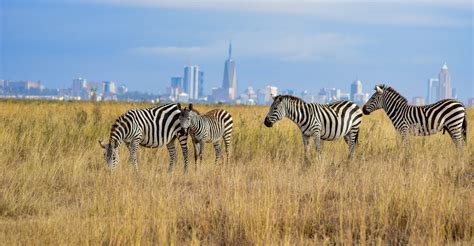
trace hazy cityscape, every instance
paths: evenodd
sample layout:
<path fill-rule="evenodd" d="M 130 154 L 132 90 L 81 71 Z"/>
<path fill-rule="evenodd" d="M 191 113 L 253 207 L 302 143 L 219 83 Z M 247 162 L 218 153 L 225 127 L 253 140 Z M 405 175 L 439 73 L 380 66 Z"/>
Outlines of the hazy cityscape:
<path fill-rule="evenodd" d="M 120 83 L 113 81 L 91 81 L 81 77 L 73 79 L 64 89 L 56 88 L 47 88 L 41 80 L 35 81 L 28 80 L 18 81 L 13 81 L 6 79 L 0 79 L 0 98 L 36 99 L 53 100 L 124 101 L 147 101 L 159 103 L 171 102 L 215 104 L 214 103 L 245 105 L 266 105 L 272 103 L 272 96 L 281 94 L 297 96 L 308 102 L 315 103 L 329 103 L 342 100 L 350 100 L 360 105 L 364 104 L 369 98 L 372 92 L 372 88 L 364 88 L 363 82 L 359 78 L 347 83 L 349 90 L 342 88 L 322 88 L 317 92 L 310 92 L 304 89 L 299 91 L 295 88 L 287 88 L 281 89 L 274 85 L 270 84 L 262 88 L 256 88 L 249 86 L 239 92 L 237 76 L 236 62 L 232 57 L 232 44 L 229 42 L 228 56 L 224 64 L 222 87 L 212 87 L 209 95 L 204 94 L 206 84 L 205 73 L 198 65 L 185 65 L 182 76 L 172 76 L 168 85 L 160 82 L 161 87 L 166 87 L 166 94 L 155 94 L 135 91 L 131 92 L 125 83 Z M 419 106 L 433 103 L 442 99 L 457 98 L 456 88 L 453 87 L 448 66 L 444 63 L 437 77 L 427 79 L 427 89 L 426 94 L 413 97 L 409 102 L 413 105 Z M 474 98 L 470 98 L 466 105 L 470 107 L 474 106 Z"/>

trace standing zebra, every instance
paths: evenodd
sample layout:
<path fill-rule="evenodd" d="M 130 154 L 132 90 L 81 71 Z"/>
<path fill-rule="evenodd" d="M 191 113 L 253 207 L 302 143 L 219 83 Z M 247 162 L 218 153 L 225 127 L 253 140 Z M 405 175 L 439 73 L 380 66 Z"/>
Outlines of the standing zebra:
<path fill-rule="evenodd" d="M 233 127 L 233 120 L 231 115 L 227 111 L 220 109 L 216 109 L 208 112 L 203 115 L 193 108 L 193 104 L 189 104 L 189 109 L 185 108 L 181 111 L 180 118 L 181 127 L 186 131 L 189 131 L 193 141 L 194 151 L 194 158 L 197 166 L 197 161 L 198 155 L 201 162 L 203 155 L 204 143 L 213 143 L 215 151 L 216 157 L 215 161 L 218 162 L 221 156 L 221 146 L 220 142 L 223 137 L 226 155 L 226 162 L 229 163 L 229 156 L 231 140 L 231 136 Z"/>
<path fill-rule="evenodd" d="M 175 139 L 178 138 L 182 149 L 184 160 L 184 168 L 187 169 L 188 164 L 187 141 L 187 135 L 181 133 L 181 129 L 179 122 L 180 106 L 173 104 L 162 105 L 143 109 L 133 109 L 129 110 L 118 118 L 116 120 L 112 127 L 109 139 L 109 144 L 104 144 L 99 140 L 100 145 L 105 149 L 105 159 L 109 167 L 113 169 L 117 166 L 119 160 L 118 153 L 119 148 L 122 142 L 125 142 L 128 147 L 130 153 L 129 160 L 130 164 L 137 170 L 137 149 L 139 145 L 150 148 L 160 147 L 166 145 L 168 149 L 170 157 L 169 169 L 172 169 L 177 159 L 176 154 Z"/>
<path fill-rule="evenodd" d="M 273 102 L 265 119 L 264 124 L 268 127 L 272 127 L 275 122 L 282 119 L 286 116 L 288 118 L 298 125 L 302 133 L 304 148 L 304 153 L 305 161 L 307 161 L 307 149 L 309 138 L 313 135 L 315 138 L 316 148 L 319 153 L 320 149 L 320 140 L 334 140 L 343 137 L 349 148 L 349 158 L 352 158 L 358 139 L 359 127 L 362 117 L 362 113 L 358 105 L 350 101 L 342 101 L 329 104 L 306 103 L 301 99 L 297 97 L 286 95 L 280 95 L 273 98 Z"/>
<path fill-rule="evenodd" d="M 375 92 L 362 109 L 366 115 L 382 107 L 392 122 L 395 128 L 400 134 L 404 142 L 408 133 L 423 136 L 431 135 L 443 130 L 443 134 L 447 130 L 456 146 L 462 147 L 466 141 L 467 118 L 464 105 L 456 100 L 452 99 L 447 99 L 439 101 L 433 104 L 422 106 L 412 106 L 407 104 L 407 99 L 392 88 L 384 85 L 379 85 L 374 88 Z"/>

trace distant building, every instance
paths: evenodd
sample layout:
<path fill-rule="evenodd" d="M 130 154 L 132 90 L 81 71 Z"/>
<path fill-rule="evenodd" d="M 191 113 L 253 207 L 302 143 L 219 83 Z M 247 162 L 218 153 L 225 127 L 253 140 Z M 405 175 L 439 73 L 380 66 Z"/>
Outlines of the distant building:
<path fill-rule="evenodd" d="M 198 89 L 197 87 L 198 95 L 197 93 L 198 98 L 203 98 L 204 96 L 204 73 L 203 71 L 199 71 L 198 76 Z"/>
<path fill-rule="evenodd" d="M 116 90 L 116 93 L 119 95 L 123 95 L 128 92 L 128 87 L 124 85 L 120 85 L 122 86 L 118 86 Z"/>
<path fill-rule="evenodd" d="M 116 89 L 115 82 L 111 81 L 103 81 L 102 84 L 102 88 L 103 94 L 102 98 L 105 99 L 115 99 L 114 97 L 116 93 Z"/>
<path fill-rule="evenodd" d="M 273 97 L 278 95 L 278 89 L 277 87 L 268 85 L 263 89 L 259 90 L 257 96 L 258 104 L 264 105 L 265 104 L 271 104 L 273 101 Z"/>
<path fill-rule="evenodd" d="M 218 87 L 213 87 L 212 90 L 210 101 L 210 102 L 217 103 L 223 103 L 228 101 L 228 95 L 227 91 L 222 88 Z"/>
<path fill-rule="evenodd" d="M 227 99 L 230 101 L 236 100 L 237 88 L 236 67 L 236 63 L 235 62 L 232 58 L 232 45 L 230 42 L 229 47 L 229 56 L 225 63 L 224 71 L 223 82 L 222 88 L 226 91 L 227 91 Z"/>
<path fill-rule="evenodd" d="M 183 85 L 183 91 L 189 95 L 189 99 L 198 99 L 199 75 L 199 67 L 196 65 L 191 65 L 189 66 L 185 66 L 184 70 Z"/>
<path fill-rule="evenodd" d="M 439 79 L 435 78 L 431 78 L 428 80 L 427 97 L 427 103 L 430 104 L 431 104 L 439 100 Z"/>
<path fill-rule="evenodd" d="M 74 79 L 72 83 L 71 94 L 74 97 L 81 97 L 82 92 L 83 90 L 87 85 L 87 83 L 85 79 L 81 78 L 76 78 L 78 79 Z"/>
<path fill-rule="evenodd" d="M 474 107 L 474 98 L 470 98 L 469 97 L 467 106 L 470 107 Z"/>
<path fill-rule="evenodd" d="M 362 82 L 358 79 L 352 83 L 351 86 L 350 94 L 351 98 L 350 99 L 355 102 L 356 101 L 356 97 L 359 97 L 359 99 L 361 94 L 362 96 L 362 90 L 363 90 L 362 86 Z"/>
<path fill-rule="evenodd" d="M 177 100 L 178 96 L 182 91 L 183 93 L 183 77 L 171 77 L 170 96 L 173 100 Z"/>
<path fill-rule="evenodd" d="M 341 92 L 340 95 L 339 100 L 342 100 L 340 101 L 345 100 L 350 100 L 350 95 L 349 93 L 345 93 Z"/>
<path fill-rule="evenodd" d="M 412 101 L 412 105 L 418 106 L 422 106 L 426 104 L 425 103 L 424 97 L 422 97 L 416 96 L 418 97 L 413 97 Z"/>
<path fill-rule="evenodd" d="M 309 103 L 313 103 L 317 101 L 315 97 L 306 90 L 305 90 L 301 92 L 301 97 L 305 102 Z"/>
<path fill-rule="evenodd" d="M 257 102 L 257 94 L 254 90 L 253 87 L 249 86 L 240 96 L 240 104 L 251 105 L 255 105 Z"/>
<path fill-rule="evenodd" d="M 439 96 L 438 100 L 447 99 L 452 98 L 451 76 L 448 70 L 447 64 L 445 62 L 443 66 L 444 67 L 442 67 L 438 77 L 439 79 Z"/>
<path fill-rule="evenodd" d="M 291 89 L 287 89 L 285 90 L 284 90 L 280 93 L 283 95 L 289 95 L 296 96 L 296 94 L 295 90 Z"/>
<path fill-rule="evenodd" d="M 319 103 L 329 103 L 337 101 L 340 101 L 341 91 L 340 89 L 332 88 L 322 88 L 318 94 L 316 101 Z"/>
<path fill-rule="evenodd" d="M 180 102 L 184 103 L 188 103 L 190 99 L 189 94 L 182 92 L 184 93 L 180 93 L 178 96 L 178 97 L 177 101 Z"/>

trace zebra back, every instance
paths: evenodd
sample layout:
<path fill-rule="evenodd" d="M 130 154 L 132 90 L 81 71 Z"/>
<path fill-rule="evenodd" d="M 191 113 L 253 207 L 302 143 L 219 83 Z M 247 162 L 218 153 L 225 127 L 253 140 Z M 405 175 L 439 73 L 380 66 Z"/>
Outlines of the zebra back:
<path fill-rule="evenodd" d="M 118 146 L 122 141 L 126 142 L 130 142 L 136 139 L 140 140 L 140 145 L 147 147 L 159 147 L 168 143 L 176 137 L 180 131 L 179 118 L 180 111 L 176 104 L 165 104 L 143 109 L 133 109 L 129 110 L 118 118 L 113 125 L 110 134 L 110 142 Z"/>

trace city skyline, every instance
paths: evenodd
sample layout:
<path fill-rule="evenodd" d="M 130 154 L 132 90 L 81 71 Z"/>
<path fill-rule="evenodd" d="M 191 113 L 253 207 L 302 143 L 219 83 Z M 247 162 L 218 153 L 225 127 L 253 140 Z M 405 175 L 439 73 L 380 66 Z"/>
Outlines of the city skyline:
<path fill-rule="evenodd" d="M 285 89 L 307 90 L 316 95 L 321 88 L 344 88 L 356 78 L 360 78 L 367 89 L 378 83 L 390 84 L 408 98 L 419 96 L 426 97 L 426 80 L 437 76 L 440 66 L 446 61 L 449 65 L 452 83 L 463 102 L 474 96 L 472 63 L 472 12 L 469 1 L 437 2 L 426 1 L 373 3 L 369 2 L 344 3 L 269 1 L 256 1 L 246 5 L 227 3 L 215 7 L 208 0 L 195 4 L 189 1 L 162 2 L 148 1 L 110 1 L 62 2 L 53 0 L 17 2 L 2 1 L 2 53 L 0 69 L 0 78 L 8 80 L 42 80 L 47 87 L 62 88 L 70 86 L 71 79 L 83 76 L 93 81 L 109 80 L 126 82 L 131 90 L 164 93 L 171 76 L 182 74 L 183 64 L 197 64 L 206 74 L 204 94 L 211 94 L 211 89 L 222 85 L 222 58 L 230 39 L 236 51 L 234 56 L 238 63 L 238 74 L 239 89 L 236 96 L 249 86 L 262 88 L 269 84 Z"/>

